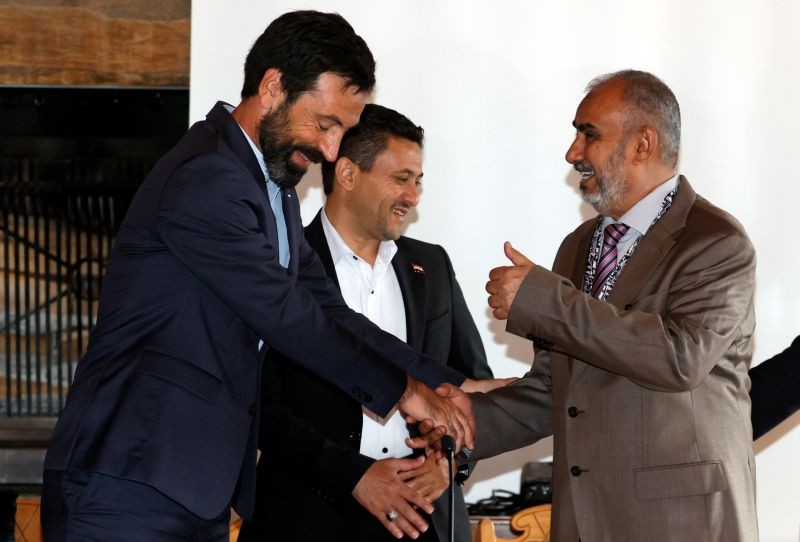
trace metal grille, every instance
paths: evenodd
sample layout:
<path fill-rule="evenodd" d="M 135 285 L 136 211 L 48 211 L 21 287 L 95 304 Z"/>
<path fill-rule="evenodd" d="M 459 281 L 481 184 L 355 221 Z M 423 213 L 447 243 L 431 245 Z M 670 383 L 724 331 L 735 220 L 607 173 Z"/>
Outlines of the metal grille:
<path fill-rule="evenodd" d="M 112 244 L 135 190 L 157 160 L 179 140 L 188 125 L 188 89 L 159 88 L 12 87 L 0 85 L 0 300 L 0 453 L 4 446 L 16 447 L 29 440 L 22 430 L 59 415 L 78 360 L 85 350 L 96 318 L 99 289 Z"/>
<path fill-rule="evenodd" d="M 77 361 L 86 348 L 96 317 L 100 285 L 113 241 L 136 187 L 128 179 L 142 180 L 153 164 L 153 159 L 118 158 L 104 159 L 77 159 L 5 158 L 0 161 L 0 198 L 2 202 L 0 221 L 0 266 L 2 273 L 2 299 L 0 359 L 0 414 L 15 416 L 40 416 L 57 415 L 62 407 Z"/>

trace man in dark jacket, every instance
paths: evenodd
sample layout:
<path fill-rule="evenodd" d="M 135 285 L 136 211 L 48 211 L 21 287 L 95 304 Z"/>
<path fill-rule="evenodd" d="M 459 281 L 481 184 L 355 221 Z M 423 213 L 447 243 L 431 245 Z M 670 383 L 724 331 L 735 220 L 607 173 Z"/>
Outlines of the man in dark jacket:
<path fill-rule="evenodd" d="M 397 111 L 368 103 L 357 125 L 344 136 L 337 162 L 323 164 L 323 182 L 327 198 L 325 206 L 305 230 L 307 241 L 318 253 L 329 276 L 336 282 L 349 306 L 415 348 L 473 379 L 492 378 L 480 336 L 461 292 L 448 256 L 442 247 L 402 236 L 402 228 L 419 201 L 422 172 L 423 130 Z M 437 501 L 430 528 L 423 536 L 424 540 L 447 541 L 448 531 L 447 465 L 431 454 L 427 458 L 405 459 L 412 451 L 403 442 L 409 435 L 405 420 L 397 413 L 387 418 L 373 417 L 347 395 L 285 357 L 267 365 L 278 374 L 266 377 L 261 432 L 262 454 L 258 468 L 256 509 L 252 521 L 244 524 L 239 542 L 279 539 L 285 542 L 313 540 L 373 542 L 395 540 L 385 527 L 394 522 L 383 515 L 387 505 L 399 515 L 395 521 L 404 521 L 405 497 L 411 489 Z M 461 489 L 456 487 L 456 540 L 466 542 L 472 540 Z"/>

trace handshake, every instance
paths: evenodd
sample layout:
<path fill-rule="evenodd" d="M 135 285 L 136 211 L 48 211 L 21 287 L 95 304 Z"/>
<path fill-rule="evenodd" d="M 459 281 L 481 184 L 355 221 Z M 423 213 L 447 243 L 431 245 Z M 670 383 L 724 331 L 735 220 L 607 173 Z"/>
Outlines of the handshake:
<path fill-rule="evenodd" d="M 409 376 L 407 389 L 397 406 L 409 422 L 418 421 L 419 436 L 407 439 L 406 444 L 410 447 L 424 451 L 416 458 L 392 458 L 375 461 L 363 475 L 353 490 L 353 497 L 383 524 L 386 529 L 399 539 L 404 535 L 415 539 L 429 527 L 417 510 L 422 510 L 429 514 L 433 512 L 433 503 L 447 488 L 455 472 L 449 472 L 448 461 L 442 451 L 442 437 L 447 434 L 454 436 L 456 452 L 474 446 L 475 424 L 468 392 L 486 392 L 508 384 L 516 378 L 477 380 L 466 379 L 459 388 L 446 383 L 434 391 Z"/>

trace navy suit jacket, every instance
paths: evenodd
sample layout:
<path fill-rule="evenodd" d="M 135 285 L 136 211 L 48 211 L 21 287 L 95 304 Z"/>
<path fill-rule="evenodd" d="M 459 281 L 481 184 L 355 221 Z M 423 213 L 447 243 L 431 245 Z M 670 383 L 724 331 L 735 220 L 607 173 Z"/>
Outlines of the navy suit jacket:
<path fill-rule="evenodd" d="M 393 540 L 383 526 L 360 506 L 351 495 L 353 488 L 375 460 L 359 453 L 363 410 L 353 399 L 302 367 L 282 358 L 273 350 L 276 360 L 265 370 L 261 439 L 262 455 L 258 466 L 257 505 L 252 521 L 244 524 L 239 541 L 263 540 L 269 537 L 284 540 Z M 398 279 L 404 303 L 408 344 L 471 378 L 480 379 L 492 377 L 480 336 L 468 309 L 448 256 L 442 247 L 401 236 L 392 264 Z M 329 276 L 339 284 L 319 214 L 305 230 L 307 241 L 318 253 Z M 460 487 L 457 492 L 457 540 L 471 539 Z M 446 493 L 437 501 L 433 521 L 436 530 L 443 540 L 447 532 Z"/>
<path fill-rule="evenodd" d="M 784 420 L 800 409 L 800 336 L 798 336 L 789 347 L 779 354 L 761 363 L 750 370 L 751 386 L 750 395 L 752 403 L 752 422 L 754 439 L 758 438 L 779 424 Z"/>
<path fill-rule="evenodd" d="M 248 517 L 253 505 L 261 361 L 268 349 L 276 348 L 378 414 L 386 414 L 398 400 L 406 387 L 405 370 L 432 387 L 443 381 L 461 384 L 463 377 L 422 356 L 348 308 L 303 236 L 296 191 L 282 191 L 291 258 L 288 270 L 278 264 L 278 240 L 275 219 L 267 199 L 264 175 L 242 130 L 220 102 L 154 168 L 138 190 L 119 232 L 102 286 L 98 320 L 85 355 L 78 364 L 66 403 L 55 429 L 45 461 L 45 469 L 93 471 L 149 484 L 202 518 L 215 518 L 234 500 L 239 513 Z M 266 343 L 261 353 L 258 349 L 259 337 Z"/>

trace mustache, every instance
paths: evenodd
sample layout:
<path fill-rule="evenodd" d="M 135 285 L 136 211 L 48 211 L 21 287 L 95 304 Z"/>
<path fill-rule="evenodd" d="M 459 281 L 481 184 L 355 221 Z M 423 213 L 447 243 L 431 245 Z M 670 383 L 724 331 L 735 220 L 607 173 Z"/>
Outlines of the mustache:
<path fill-rule="evenodd" d="M 292 151 L 296 150 L 300 152 L 313 163 L 321 163 L 324 159 L 322 152 L 315 148 L 310 146 L 304 145 L 296 145 L 292 147 Z"/>
<path fill-rule="evenodd" d="M 573 167 L 576 171 L 580 173 L 593 171 L 593 167 L 589 163 L 584 160 L 585 161 L 576 162 L 573 166 Z"/>

